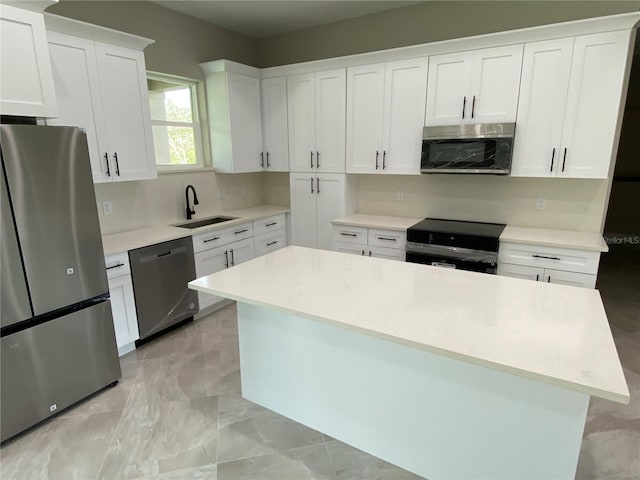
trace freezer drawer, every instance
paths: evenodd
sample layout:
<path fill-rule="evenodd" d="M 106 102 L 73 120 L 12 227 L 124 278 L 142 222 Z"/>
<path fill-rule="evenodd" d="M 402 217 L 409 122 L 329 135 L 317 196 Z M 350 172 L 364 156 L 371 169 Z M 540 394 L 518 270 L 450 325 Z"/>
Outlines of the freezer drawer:
<path fill-rule="evenodd" d="M 119 379 L 121 375 L 109 300 L 4 337 L 1 340 L 1 375 L 0 436 L 3 441 Z"/>

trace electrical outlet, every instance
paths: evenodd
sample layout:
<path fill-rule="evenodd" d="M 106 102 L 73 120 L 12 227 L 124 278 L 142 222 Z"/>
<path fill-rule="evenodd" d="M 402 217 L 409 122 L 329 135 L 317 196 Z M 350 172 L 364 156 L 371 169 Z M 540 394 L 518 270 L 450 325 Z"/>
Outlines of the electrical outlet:
<path fill-rule="evenodd" d="M 404 201 L 405 197 L 405 192 L 402 190 L 398 190 L 396 193 L 396 201 L 400 202 Z"/>
<path fill-rule="evenodd" d="M 106 215 L 110 215 L 112 212 L 112 205 L 111 201 L 103 201 L 102 204 L 103 213 Z"/>
<path fill-rule="evenodd" d="M 538 197 L 536 200 L 536 209 L 541 210 L 545 210 L 546 208 L 546 198 L 544 197 Z"/>
<path fill-rule="evenodd" d="M 225 198 L 226 192 L 224 188 L 220 189 L 218 189 L 217 194 L 218 199 L 222 199 Z"/>

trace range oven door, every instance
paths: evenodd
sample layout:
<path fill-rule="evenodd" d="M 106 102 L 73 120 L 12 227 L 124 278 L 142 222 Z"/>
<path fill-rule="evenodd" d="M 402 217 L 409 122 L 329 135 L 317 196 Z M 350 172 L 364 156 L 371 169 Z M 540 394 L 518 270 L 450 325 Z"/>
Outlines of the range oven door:
<path fill-rule="evenodd" d="M 497 274 L 497 253 L 489 251 L 466 249 L 462 248 L 407 242 L 406 253 L 406 261 L 412 263 L 417 263 L 434 266 L 493 274 Z"/>

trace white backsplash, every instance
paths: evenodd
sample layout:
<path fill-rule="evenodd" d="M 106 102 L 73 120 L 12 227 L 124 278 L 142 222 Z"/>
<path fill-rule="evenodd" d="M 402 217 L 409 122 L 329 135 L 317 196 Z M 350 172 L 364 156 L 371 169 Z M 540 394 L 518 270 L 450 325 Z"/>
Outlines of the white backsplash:
<path fill-rule="evenodd" d="M 361 213 L 417 217 L 428 217 L 504 223 L 523 226 L 600 232 L 606 206 L 607 192 L 607 180 L 523 178 L 477 175 L 435 175 L 407 176 L 357 175 L 357 210 Z M 538 196 L 546 198 L 546 210 L 535 209 Z M 404 201 L 397 201 L 399 190 L 404 193 Z"/>
<path fill-rule="evenodd" d="M 102 233 L 107 234 L 161 224 L 170 224 L 186 220 L 185 187 L 190 184 L 195 187 L 199 201 L 194 218 L 203 218 L 226 211 L 258 205 L 265 203 L 263 173 L 237 174 L 221 174 L 209 171 L 166 174 L 159 174 L 156 180 L 95 184 L 96 196 Z M 106 216 L 102 210 L 102 201 L 110 201 L 112 205 L 112 213 Z M 223 199 L 218 196 L 219 190 L 223 193 Z"/>

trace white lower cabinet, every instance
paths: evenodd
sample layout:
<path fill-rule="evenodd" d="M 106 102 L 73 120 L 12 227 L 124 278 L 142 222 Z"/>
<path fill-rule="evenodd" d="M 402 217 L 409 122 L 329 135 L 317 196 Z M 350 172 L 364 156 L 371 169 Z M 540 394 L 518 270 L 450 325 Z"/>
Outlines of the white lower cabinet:
<path fill-rule="evenodd" d="M 105 256 L 105 261 L 107 272 L 109 290 L 116 341 L 119 355 L 121 356 L 135 349 L 135 342 L 139 337 L 138 325 L 136 311 L 135 301 L 128 257 L 128 252 Z"/>
<path fill-rule="evenodd" d="M 406 231 L 399 231 L 338 225 L 334 225 L 333 230 L 333 250 L 336 251 L 364 256 L 383 258 L 405 262 Z"/>
<path fill-rule="evenodd" d="M 291 197 L 292 242 L 294 245 L 331 250 L 333 242 L 332 237 L 332 220 L 346 214 L 346 184 L 345 175 L 337 174 L 318 174 L 292 173 L 290 177 Z"/>
<path fill-rule="evenodd" d="M 286 221 L 285 214 L 279 214 L 227 228 L 199 234 L 193 236 L 194 254 L 197 277 L 207 276 L 247 261 L 259 256 L 286 246 Z M 199 305 L 201 311 L 223 300 L 224 298 L 199 292 Z"/>
<path fill-rule="evenodd" d="M 498 275 L 507 276 L 545 282 L 591 288 L 595 287 L 600 256 L 600 252 L 572 249 L 501 242 L 499 252 Z"/>
<path fill-rule="evenodd" d="M 230 243 L 226 245 L 195 253 L 196 275 L 198 277 L 206 276 L 234 266 L 254 258 L 254 245 L 253 238 L 249 238 L 242 240 Z M 199 292 L 199 299 L 200 311 L 222 300 L 224 298 Z"/>

